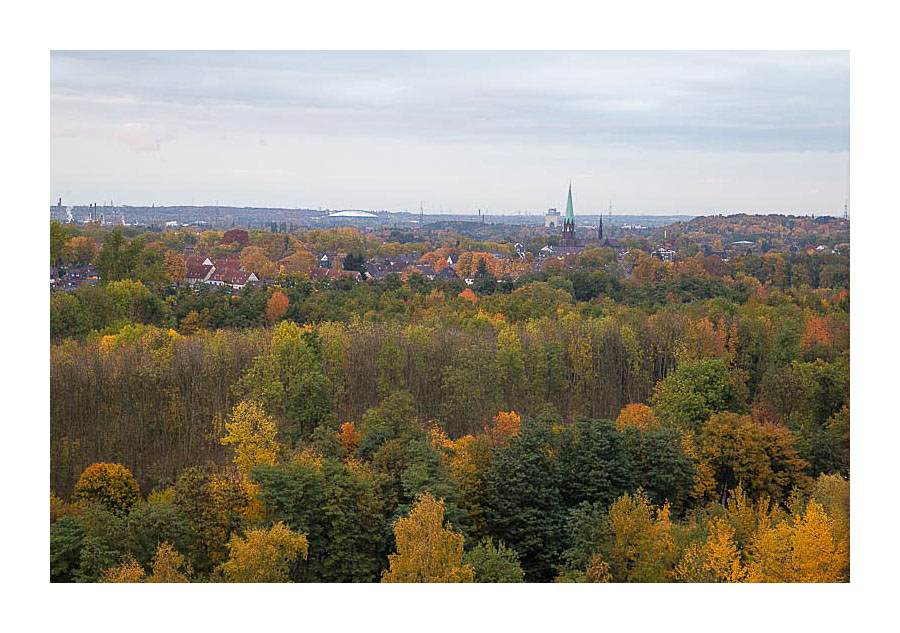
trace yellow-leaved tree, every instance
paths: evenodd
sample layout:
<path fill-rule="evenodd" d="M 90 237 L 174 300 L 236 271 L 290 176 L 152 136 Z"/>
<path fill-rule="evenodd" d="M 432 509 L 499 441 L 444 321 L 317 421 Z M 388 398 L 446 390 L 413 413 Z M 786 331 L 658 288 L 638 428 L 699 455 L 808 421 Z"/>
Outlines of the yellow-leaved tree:
<path fill-rule="evenodd" d="M 591 559 L 585 572 L 585 577 L 588 582 L 595 583 L 608 583 L 612 581 L 610 568 L 609 564 L 603 560 L 601 554 L 594 554 Z"/>
<path fill-rule="evenodd" d="M 462 565 L 464 537 L 461 533 L 453 531 L 452 526 L 443 527 L 444 503 L 427 492 L 421 495 L 407 518 L 398 519 L 394 525 L 398 553 L 389 555 L 390 568 L 383 573 L 382 582 L 474 582 L 474 568 L 470 565 Z"/>
<path fill-rule="evenodd" d="M 147 576 L 145 570 L 130 554 L 125 556 L 119 566 L 107 569 L 102 573 L 100 581 L 106 583 L 139 583 L 143 582 L 160 583 L 186 583 L 190 582 L 191 567 L 184 557 L 166 542 L 162 541 L 159 545 L 151 565 L 153 574 Z"/>
<path fill-rule="evenodd" d="M 609 522 L 614 534 L 609 563 L 612 579 L 616 582 L 666 582 L 671 576 L 675 561 L 676 549 L 672 539 L 668 503 L 660 508 L 654 508 L 645 492 L 639 489 L 634 495 L 624 494 L 611 505 L 609 512 Z"/>
<path fill-rule="evenodd" d="M 801 515 L 795 516 L 792 522 L 784 521 L 773 527 L 762 526 L 751 544 L 751 558 L 747 578 L 747 582 L 810 582 L 829 583 L 845 581 L 849 563 L 849 538 L 843 538 L 840 528 L 817 501 L 811 499 Z"/>
<path fill-rule="evenodd" d="M 486 523 L 485 514 L 486 474 L 490 469 L 495 449 L 487 433 L 475 436 L 468 435 L 454 441 L 449 461 L 450 474 L 463 493 L 461 503 L 467 512 L 473 535 L 487 536 L 490 532 Z"/>
<path fill-rule="evenodd" d="M 833 527 L 833 534 L 836 540 L 844 542 L 849 552 L 850 526 L 850 482 L 837 474 L 829 475 L 821 474 L 815 483 L 812 494 L 812 498 L 822 505 L 825 511 L 834 522 Z M 845 574 L 849 579 L 849 555 L 847 559 L 848 568 Z"/>
<path fill-rule="evenodd" d="M 244 476 L 257 465 L 273 465 L 277 459 L 279 446 L 275 439 L 277 432 L 277 422 L 267 414 L 259 403 L 252 401 L 242 401 L 233 408 L 229 421 L 225 423 L 226 434 L 221 440 L 222 445 L 234 445 L 233 461 Z"/>
<path fill-rule="evenodd" d="M 675 569 L 675 577 L 682 582 L 721 582 L 733 583 L 742 582 L 748 570 L 741 565 L 741 556 L 734 539 L 735 531 L 727 520 L 718 517 L 709 522 L 710 535 L 704 543 L 693 543 L 686 548 L 681 560 Z"/>
<path fill-rule="evenodd" d="M 177 284 L 183 283 L 186 277 L 187 272 L 186 263 L 184 255 L 173 250 L 169 250 L 165 252 L 164 258 L 167 274 L 170 280 Z"/>
<path fill-rule="evenodd" d="M 278 262 L 280 267 L 283 267 L 285 273 L 304 273 L 316 266 L 316 259 L 315 255 L 305 250 L 299 250 L 291 255 L 282 259 Z"/>
<path fill-rule="evenodd" d="M 241 250 L 240 259 L 240 263 L 247 271 L 256 273 L 259 279 L 264 280 L 272 279 L 278 276 L 279 269 L 270 259 L 265 249 L 255 246 L 247 246 Z"/>
<path fill-rule="evenodd" d="M 135 560 L 133 556 L 127 555 L 119 566 L 107 569 L 101 574 L 100 582 L 105 583 L 139 583 L 144 581 L 145 576 L 145 572 L 141 565 Z"/>
<path fill-rule="evenodd" d="M 127 513 L 133 505 L 140 500 L 140 493 L 138 485 L 132 473 L 119 463 L 94 463 L 84 471 L 75 486 L 74 499 L 81 501 L 98 502 L 109 510 L 116 513 Z"/>
<path fill-rule="evenodd" d="M 292 531 L 280 521 L 268 529 L 262 528 L 248 530 L 244 538 L 234 534 L 228 544 L 230 552 L 229 559 L 219 567 L 227 582 L 246 582 L 267 583 L 290 582 L 289 574 L 291 564 L 300 556 L 306 559 L 308 552 L 308 540 L 305 534 Z"/>
<path fill-rule="evenodd" d="M 846 567 L 845 562 L 849 555 L 848 545 L 837 538 L 837 532 L 834 520 L 825 513 L 823 506 L 813 500 L 808 503 L 805 513 L 793 526 L 791 537 L 792 552 L 791 561 L 795 582 L 838 582 L 842 580 L 842 570 Z"/>
<path fill-rule="evenodd" d="M 156 583 L 190 583 L 191 566 L 181 554 L 165 541 L 159 544 L 155 557 L 152 562 L 152 574 L 147 578 L 147 582 Z"/>
<path fill-rule="evenodd" d="M 50 493 L 50 522 L 51 524 L 58 519 L 68 515 L 70 511 L 69 505 L 67 504 L 52 491 Z"/>

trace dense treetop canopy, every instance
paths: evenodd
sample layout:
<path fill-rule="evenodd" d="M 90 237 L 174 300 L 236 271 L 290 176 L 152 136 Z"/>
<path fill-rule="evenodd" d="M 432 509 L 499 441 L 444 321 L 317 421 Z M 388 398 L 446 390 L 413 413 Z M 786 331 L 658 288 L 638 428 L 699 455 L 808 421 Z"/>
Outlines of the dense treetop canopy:
<path fill-rule="evenodd" d="M 488 232 L 477 238 L 441 229 L 430 234 L 362 233 L 358 230 L 145 232 L 51 225 L 51 263 L 61 266 L 96 265 L 100 282 L 51 294 L 51 580 L 87 582 L 377 582 L 787 582 L 849 581 L 849 256 L 836 249 L 806 251 L 805 243 L 838 245 L 845 236 L 832 224 L 742 217 L 709 219 L 672 228 L 675 262 L 652 257 L 636 237 L 621 250 L 600 247 L 533 265 L 548 237 L 518 235 L 528 252 L 519 259 L 511 242 Z M 358 271 L 373 258 L 412 253 L 438 273 L 455 260 L 461 275 L 394 274 L 368 281 L 306 275 L 320 252 L 341 253 L 344 265 Z M 231 258 L 259 269 L 263 282 L 235 291 L 186 284 L 184 248 L 190 244 L 198 254 Z M 769 246 L 721 258 L 717 247 L 752 238 Z"/>

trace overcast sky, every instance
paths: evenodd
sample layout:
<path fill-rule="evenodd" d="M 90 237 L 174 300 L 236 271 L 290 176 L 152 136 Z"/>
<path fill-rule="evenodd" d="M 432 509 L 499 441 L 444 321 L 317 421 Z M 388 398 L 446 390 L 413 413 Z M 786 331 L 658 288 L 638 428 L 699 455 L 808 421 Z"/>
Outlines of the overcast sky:
<path fill-rule="evenodd" d="M 590 214 L 614 205 L 614 213 L 686 213 L 755 212 L 840 213 L 848 193 L 849 127 L 849 54 L 840 52 L 527 52 L 56 52 L 51 54 L 51 201 L 140 205 L 195 204 L 418 211 L 421 202 L 428 212 L 542 213 L 549 207 L 564 208 L 567 183 L 572 180 L 576 213 Z"/>

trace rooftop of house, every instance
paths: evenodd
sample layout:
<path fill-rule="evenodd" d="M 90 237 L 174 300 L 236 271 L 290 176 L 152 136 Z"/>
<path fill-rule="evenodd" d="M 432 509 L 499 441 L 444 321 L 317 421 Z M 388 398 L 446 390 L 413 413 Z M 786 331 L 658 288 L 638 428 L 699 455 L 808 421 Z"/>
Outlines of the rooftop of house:
<path fill-rule="evenodd" d="M 216 268 L 208 280 L 241 286 L 256 279 L 255 273 L 243 271 L 233 268 L 226 268 L 220 269 Z"/>
<path fill-rule="evenodd" d="M 316 279 L 327 278 L 332 280 L 339 279 L 343 277 L 350 277 L 356 280 L 361 279 L 361 274 L 357 271 L 336 270 L 319 267 L 313 267 L 308 272 L 310 279 Z"/>
<path fill-rule="evenodd" d="M 196 265 L 201 265 L 205 263 L 211 264 L 213 262 L 204 256 L 189 255 L 185 257 L 185 263 L 187 266 Z"/>
<path fill-rule="evenodd" d="M 186 264 L 186 278 L 191 279 L 205 279 L 210 272 L 214 267 L 211 265 L 205 265 L 201 263 L 193 263 L 189 264 Z"/>
<path fill-rule="evenodd" d="M 411 269 L 417 270 L 424 276 L 428 276 L 433 277 L 437 274 L 433 267 L 433 266 L 425 264 L 418 264 L 410 266 Z"/>
<path fill-rule="evenodd" d="M 227 258 L 218 258 L 212 261 L 217 270 L 226 269 L 234 269 L 242 271 L 245 270 L 239 259 Z"/>

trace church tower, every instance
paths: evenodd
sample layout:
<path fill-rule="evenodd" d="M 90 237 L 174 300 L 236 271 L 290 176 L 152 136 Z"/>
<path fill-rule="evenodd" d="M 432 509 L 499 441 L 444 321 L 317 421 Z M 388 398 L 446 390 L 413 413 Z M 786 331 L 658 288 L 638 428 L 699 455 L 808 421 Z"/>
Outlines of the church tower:
<path fill-rule="evenodd" d="M 571 182 L 569 186 L 566 211 L 563 228 L 562 241 L 561 245 L 564 247 L 572 247 L 576 246 L 575 229 L 575 223 L 572 196 Z"/>

